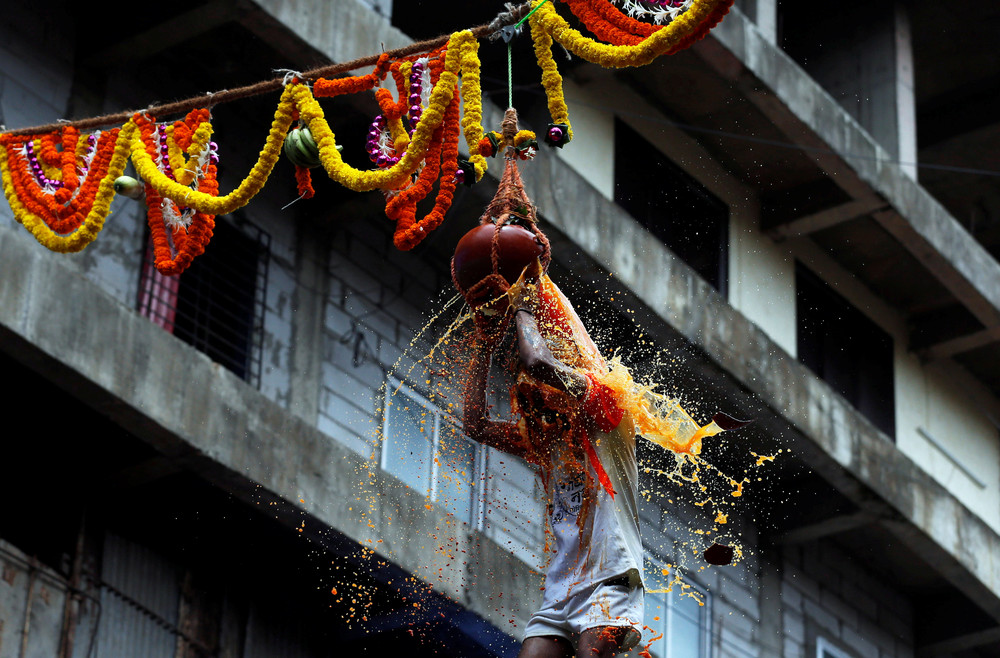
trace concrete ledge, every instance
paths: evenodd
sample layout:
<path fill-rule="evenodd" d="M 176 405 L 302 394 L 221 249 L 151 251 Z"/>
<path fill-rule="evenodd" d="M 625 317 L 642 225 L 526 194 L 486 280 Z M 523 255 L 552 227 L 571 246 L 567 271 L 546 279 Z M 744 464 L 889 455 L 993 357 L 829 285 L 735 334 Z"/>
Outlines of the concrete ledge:
<path fill-rule="evenodd" d="M 1000 264 L 917 182 L 907 174 L 835 100 L 782 50 L 768 41 L 755 24 L 735 9 L 712 33 L 714 37 L 699 43 L 695 48 L 720 74 L 742 89 L 745 96 L 762 110 L 793 141 L 804 146 L 836 153 L 817 152 L 813 157 L 838 185 L 855 198 L 862 198 L 873 190 L 886 199 L 902 219 L 905 230 L 890 223 L 886 227 L 989 327 L 1000 322 Z"/>
<path fill-rule="evenodd" d="M 282 0 L 249 0 L 286 29 L 290 39 L 305 45 L 326 57 L 332 62 L 341 63 L 406 46 L 414 41 L 390 24 L 390 20 L 358 0 L 344 0 L 337 2 L 289 2 Z"/>
<path fill-rule="evenodd" d="M 512 632 L 511 618 L 521 627 L 538 603 L 541 576 L 494 542 L 434 506 L 428 509 L 422 496 L 270 400 L 201 353 L 168 334 L 78 274 L 59 256 L 15 236 L 20 227 L 0 228 L 0 347 L 39 371 L 182 466 L 200 474 L 252 504 L 278 503 L 275 511 L 286 524 L 299 530 L 305 512 L 307 533 L 322 537 L 330 527 L 375 554 L 370 568 L 377 573 L 377 558 L 388 560 L 507 632 Z"/>

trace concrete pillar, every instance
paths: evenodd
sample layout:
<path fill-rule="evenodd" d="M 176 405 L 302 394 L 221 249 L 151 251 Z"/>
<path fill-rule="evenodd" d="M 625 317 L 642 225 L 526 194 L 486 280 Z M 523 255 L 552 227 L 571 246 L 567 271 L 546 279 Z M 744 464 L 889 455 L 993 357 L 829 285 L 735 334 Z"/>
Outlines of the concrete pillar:
<path fill-rule="evenodd" d="M 299 219 L 296 230 L 295 271 L 297 284 L 293 297 L 291 364 L 289 395 L 289 411 L 310 424 L 315 425 L 318 419 L 321 382 L 322 340 L 324 305 L 327 297 L 328 285 L 326 266 L 329 249 L 329 241 L 327 236 L 304 220 Z"/>
<path fill-rule="evenodd" d="M 777 44 L 779 39 L 778 30 L 778 0 L 736 0 L 735 5 L 748 19 L 754 22 L 766 41 L 771 44 Z"/>
<path fill-rule="evenodd" d="M 903 171 L 917 180 L 917 142 L 913 58 L 911 32 L 908 14 L 902 2 L 896 1 L 895 8 L 896 95 L 897 122 L 899 151 L 898 155 Z"/>

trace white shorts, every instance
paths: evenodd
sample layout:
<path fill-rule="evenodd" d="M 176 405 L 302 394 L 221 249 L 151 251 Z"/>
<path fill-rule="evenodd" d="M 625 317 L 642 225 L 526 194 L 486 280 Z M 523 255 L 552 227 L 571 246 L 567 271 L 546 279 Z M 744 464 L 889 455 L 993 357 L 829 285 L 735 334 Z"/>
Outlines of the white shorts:
<path fill-rule="evenodd" d="M 558 636 L 566 639 L 575 647 L 582 632 L 589 629 L 611 626 L 616 627 L 631 627 L 632 631 L 626 637 L 620 650 L 627 650 L 637 645 L 641 638 L 644 598 L 643 586 L 630 587 L 628 576 L 620 576 L 586 587 L 571 595 L 568 599 L 554 603 L 544 602 L 542 608 L 532 616 L 525 628 L 524 639 L 537 636 Z"/>

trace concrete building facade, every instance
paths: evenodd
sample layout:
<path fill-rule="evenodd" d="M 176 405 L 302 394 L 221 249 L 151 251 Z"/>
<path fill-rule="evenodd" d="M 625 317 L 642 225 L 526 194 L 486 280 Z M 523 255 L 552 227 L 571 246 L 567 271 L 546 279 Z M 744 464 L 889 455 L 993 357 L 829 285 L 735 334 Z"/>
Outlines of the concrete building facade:
<path fill-rule="evenodd" d="M 701 418 L 721 409 L 756 422 L 705 448 L 708 460 L 735 476 L 764 455 L 777 458 L 754 470 L 728 525 L 745 552 L 732 567 L 706 568 L 696 558 L 706 513 L 686 491 L 644 479 L 643 533 L 651 572 L 680 564 L 686 587 L 646 597 L 651 654 L 660 658 L 986 658 L 1000 655 L 1000 201 L 996 182 L 998 64 L 990 55 L 1000 10 L 963 0 L 944 13 L 936 2 L 891 0 L 831 12 L 825 21 L 789 2 L 743 0 L 702 43 L 642 69 L 609 72 L 574 60 L 562 63 L 576 139 L 562 151 L 545 150 L 522 171 L 553 246 L 553 272 L 605 348 L 618 347 L 639 373 L 663 381 Z M 317 179 L 317 198 L 297 201 L 290 166 L 281 162 L 264 192 L 246 208 L 224 218 L 198 269 L 172 284 L 150 275 L 142 204 L 120 197 L 99 240 L 76 256 L 48 253 L 0 207 L 0 359 L 10 377 L 0 519 L 0 657 L 385 655 L 515 656 L 520 631 L 540 599 L 544 499 L 531 468 L 455 433 L 447 405 L 427 384 L 440 376 L 423 358 L 441 335 L 440 321 L 428 323 L 453 297 L 447 260 L 495 189 L 495 177 L 462 191 L 444 225 L 413 253 L 395 251 L 379 194 L 356 195 Z M 132 108 L 267 79 L 274 69 L 308 70 L 487 21 L 503 8 L 341 0 L 332 3 L 219 0 L 106 16 L 66 2 L 49 11 L 14 2 L 0 31 L 0 122 L 8 129 Z M 266 96 L 214 108 L 223 190 L 234 187 L 255 157 L 277 98 Z M 535 130 L 548 123 L 527 35 L 514 40 L 515 105 Z M 485 126 L 497 126 L 506 100 L 506 49 L 483 42 Z M 375 105 L 337 99 L 328 112 L 337 134 L 364 134 Z M 154 291 L 164 289 L 176 307 L 165 313 Z M 663 458 L 643 447 L 644 464 Z"/>

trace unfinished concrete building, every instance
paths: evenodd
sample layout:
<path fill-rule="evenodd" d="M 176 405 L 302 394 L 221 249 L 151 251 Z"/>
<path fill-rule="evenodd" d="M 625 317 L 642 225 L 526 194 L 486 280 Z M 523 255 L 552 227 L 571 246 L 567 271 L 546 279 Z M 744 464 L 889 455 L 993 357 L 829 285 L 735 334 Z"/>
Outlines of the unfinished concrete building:
<path fill-rule="evenodd" d="M 742 0 L 708 39 L 644 68 L 614 71 L 566 60 L 567 95 L 577 137 L 564 151 L 545 150 L 522 171 L 554 247 L 553 273 L 592 325 L 602 325 L 627 359 L 670 354 L 671 367 L 656 373 L 703 414 L 721 409 L 756 422 L 709 449 L 720 468 L 738 468 L 751 454 L 781 456 L 755 472 L 733 525 L 746 551 L 736 566 L 685 571 L 702 604 L 675 593 L 648 595 L 646 623 L 664 638 L 649 647 L 657 658 L 986 658 L 1000 656 L 1000 110 L 1000 5 L 971 1 L 887 0 L 839 5 Z M 318 180 L 316 199 L 297 201 L 290 166 L 282 162 L 265 191 L 245 209 L 220 219 L 209 251 L 175 282 L 151 274 L 142 204 L 120 197 L 99 240 L 76 256 L 45 251 L 0 205 L 0 350 L 9 423 L 0 453 L 0 655 L 4 658 L 393 655 L 515 656 L 521 628 L 539 600 L 543 500 L 530 468 L 448 431 L 449 413 L 429 398 L 421 368 L 410 369 L 414 333 L 452 296 L 447 260 L 496 187 L 494 177 L 462 192 L 443 227 L 414 252 L 396 252 L 378 193 L 359 195 Z M 282 68 L 305 70 L 490 21 L 500 3 L 394 3 L 390 0 L 224 0 L 98 11 L 83 3 L 7 3 L 0 29 L 0 122 L 10 129 L 128 109 L 256 82 Z M 214 108 L 224 191 L 238 183 L 262 142 L 277 98 L 266 96 Z M 654 496 L 642 511 L 652 568 L 678 562 L 676 534 L 688 521 L 678 493 L 676 506 Z M 538 129 L 548 122 L 527 35 L 513 40 L 515 101 L 524 122 Z M 505 46 L 482 43 L 487 128 L 497 125 L 507 96 Z M 330 121 L 345 138 L 345 156 L 359 163 L 374 103 L 339 101 Z M 445 441 L 462 464 L 434 465 Z M 359 477 L 378 495 L 376 504 L 358 500 Z M 167 287 L 172 307 L 161 307 L 151 290 Z"/>

